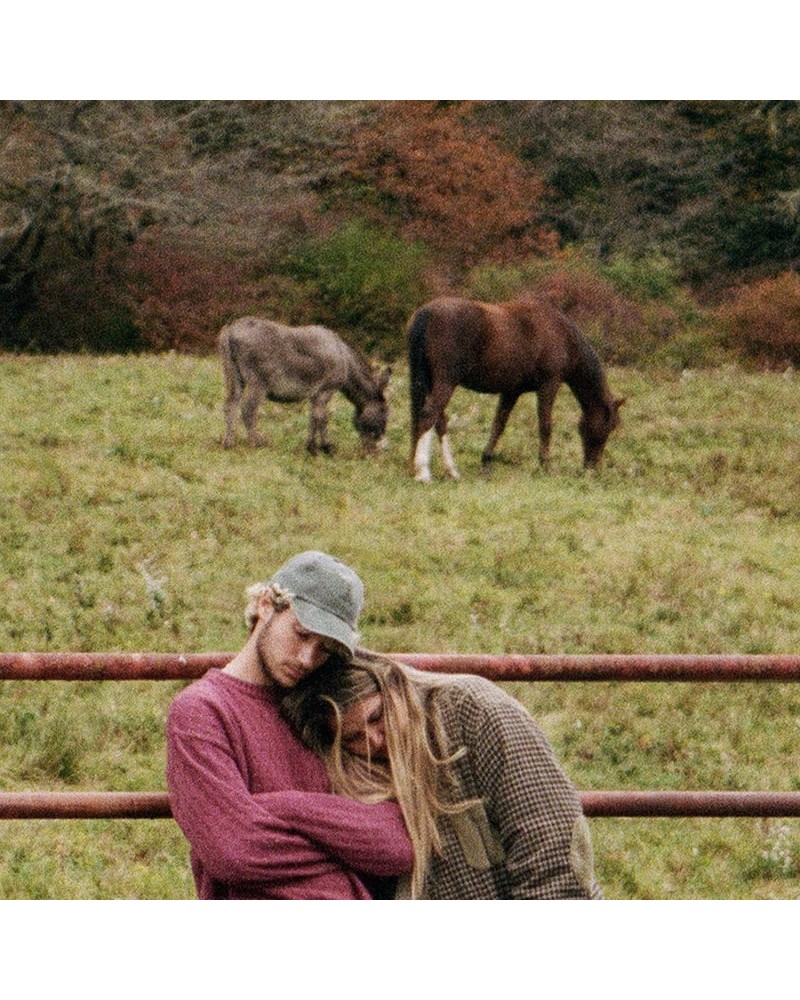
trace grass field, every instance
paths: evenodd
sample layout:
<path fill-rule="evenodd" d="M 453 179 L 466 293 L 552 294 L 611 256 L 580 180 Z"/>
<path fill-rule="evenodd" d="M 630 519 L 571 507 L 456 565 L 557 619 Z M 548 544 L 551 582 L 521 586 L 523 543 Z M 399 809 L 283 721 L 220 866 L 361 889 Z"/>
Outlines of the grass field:
<path fill-rule="evenodd" d="M 523 399 L 510 422 L 490 480 L 478 474 L 494 401 L 459 390 L 451 406 L 453 443 L 463 480 L 419 486 L 407 474 L 407 379 L 401 365 L 392 380 L 389 450 L 373 460 L 361 459 L 347 401 L 337 397 L 331 423 L 338 456 L 312 459 L 304 453 L 307 409 L 266 404 L 261 415 L 266 448 L 222 450 L 221 382 L 216 360 L 168 355 L 124 358 L 0 356 L 0 650 L 212 651 L 237 649 L 244 640 L 243 590 L 301 548 L 326 548 L 357 567 L 368 585 L 363 640 L 385 651 L 794 653 L 800 609 L 800 402 L 794 373 L 751 374 L 733 367 L 693 372 L 610 371 L 613 390 L 630 398 L 600 475 L 581 472 L 576 405 L 565 388 L 556 403 L 552 472 L 545 477 L 535 466 L 535 400 Z M 547 733 L 578 788 L 800 789 L 800 687 L 775 684 L 572 684 L 512 685 Z M 0 682 L 1 789 L 164 789 L 163 724 L 176 683 L 52 683 Z M 592 819 L 599 881 L 610 898 L 800 898 L 800 821 L 776 819 Z M 0 822 L 0 898 L 191 898 L 186 843 L 172 821 Z"/>

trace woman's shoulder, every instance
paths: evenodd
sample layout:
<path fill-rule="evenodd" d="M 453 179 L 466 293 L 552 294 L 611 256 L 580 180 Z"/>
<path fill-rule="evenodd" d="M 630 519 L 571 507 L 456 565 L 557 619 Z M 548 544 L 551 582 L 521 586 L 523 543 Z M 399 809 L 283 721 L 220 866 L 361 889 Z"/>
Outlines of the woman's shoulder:
<path fill-rule="evenodd" d="M 500 690 L 493 682 L 482 676 L 473 674 L 448 673 L 424 670 L 404 664 L 400 664 L 404 671 L 414 683 L 421 687 L 439 690 L 452 695 L 494 690 Z"/>
<path fill-rule="evenodd" d="M 404 665 L 405 670 L 417 686 L 427 691 L 428 697 L 432 697 L 441 708 L 469 710 L 476 714 L 496 714 L 506 709 L 521 711 L 523 707 L 496 683 L 480 675 L 468 674 L 450 674 L 424 671 Z"/>

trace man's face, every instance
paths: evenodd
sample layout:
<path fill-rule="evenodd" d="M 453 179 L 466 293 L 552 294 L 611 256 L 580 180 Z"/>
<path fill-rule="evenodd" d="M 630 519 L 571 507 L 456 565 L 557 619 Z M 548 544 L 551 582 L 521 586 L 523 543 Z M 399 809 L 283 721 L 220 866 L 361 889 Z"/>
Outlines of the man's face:
<path fill-rule="evenodd" d="M 276 613 L 270 604 L 269 611 L 264 614 L 256 627 L 258 633 L 256 646 L 262 668 L 267 679 L 281 688 L 292 688 L 301 680 L 319 667 L 327 660 L 334 648 L 332 641 L 304 628 L 291 607 Z"/>

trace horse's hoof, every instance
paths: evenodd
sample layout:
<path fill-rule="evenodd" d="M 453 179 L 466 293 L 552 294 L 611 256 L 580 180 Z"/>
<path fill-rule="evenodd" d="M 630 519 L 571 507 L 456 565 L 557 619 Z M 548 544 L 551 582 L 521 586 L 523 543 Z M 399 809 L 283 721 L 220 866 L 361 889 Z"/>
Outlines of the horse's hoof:
<path fill-rule="evenodd" d="M 336 454 L 336 447 L 332 444 L 328 443 L 322 445 L 320 449 L 325 455 L 332 456 Z"/>
<path fill-rule="evenodd" d="M 421 483 L 426 484 L 430 484 L 432 481 L 432 477 L 430 472 L 420 472 L 415 475 L 415 481 Z"/>

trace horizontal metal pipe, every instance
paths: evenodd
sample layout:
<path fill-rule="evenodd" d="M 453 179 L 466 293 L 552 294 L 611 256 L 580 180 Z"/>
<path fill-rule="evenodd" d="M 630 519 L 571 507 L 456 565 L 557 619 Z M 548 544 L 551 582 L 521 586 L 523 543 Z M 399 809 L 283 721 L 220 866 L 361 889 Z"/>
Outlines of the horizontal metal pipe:
<path fill-rule="evenodd" d="M 627 791 L 587 791 L 580 794 L 586 816 L 593 817 L 800 817 L 800 792 L 716 791 Z M 0 819 L 148 819 L 170 818 L 171 812 L 168 795 L 164 792 L 0 792 Z"/>
<path fill-rule="evenodd" d="M 413 666 L 432 671 L 479 674 L 500 681 L 688 681 L 695 682 L 768 681 L 800 681 L 800 656 L 793 655 L 685 654 L 591 654 L 575 655 L 543 654 L 539 655 L 429 654 L 408 653 L 391 655 Z"/>
<path fill-rule="evenodd" d="M 235 654 L 229 653 L 171 654 L 157 653 L 92 653 L 70 652 L 22 652 L 18 653 L 0 653 L 0 680 L 59 680 L 76 681 L 99 680 L 177 680 L 199 678 L 210 668 L 224 666 Z"/>
<path fill-rule="evenodd" d="M 586 816 L 603 817 L 792 817 L 800 816 L 800 792 L 714 791 L 588 791 L 580 794 Z"/>
<path fill-rule="evenodd" d="M 800 681 L 800 655 L 688 654 L 593 654 L 571 655 L 549 654 L 534 655 L 391 653 L 390 657 L 427 671 L 479 674 L 496 681 L 592 681 L 665 682 Z M 0 680 L 185 680 L 198 678 L 210 668 L 223 666 L 233 657 L 234 653 L 131 653 L 13 652 L 0 654 Z"/>
<path fill-rule="evenodd" d="M 0 819 L 126 819 L 171 818 L 171 809 L 167 793 L 156 792 L 0 792 Z"/>

